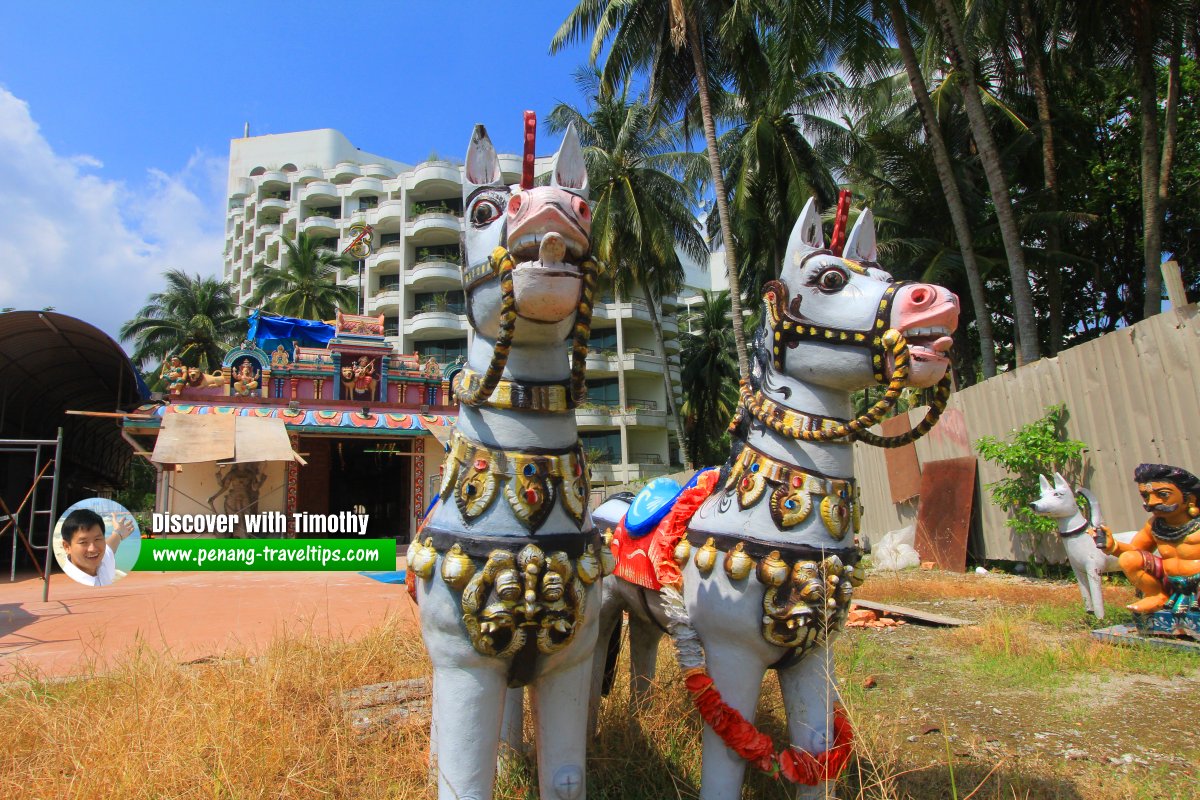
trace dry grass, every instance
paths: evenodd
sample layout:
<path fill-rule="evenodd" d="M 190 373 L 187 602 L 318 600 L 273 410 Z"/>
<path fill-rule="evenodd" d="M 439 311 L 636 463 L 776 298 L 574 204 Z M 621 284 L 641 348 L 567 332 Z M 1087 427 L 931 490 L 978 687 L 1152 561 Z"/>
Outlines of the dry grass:
<path fill-rule="evenodd" d="M 66 681 L 43 681 L 31 674 L 0 689 L 0 798 L 427 798 L 427 725 L 418 719 L 370 735 L 356 735 L 331 699 L 350 687 L 429 674 L 428 661 L 411 626 L 389 619 L 357 641 L 334 640 L 314 634 L 280 638 L 254 659 L 231 653 L 212 663 L 182 666 L 145 648 L 126 654 L 115 671 Z M 1048 688 L 1073 679 L 1138 673 L 1168 677 L 1195 670 L 1199 660 L 1096 645 L 1076 622 L 1050 625 L 1061 617 L 1031 608 L 1027 592 L 1035 593 L 1044 609 L 1079 602 L 1057 589 L 1047 607 L 1047 589 L 990 581 L 982 595 L 979 583 L 956 580 L 935 582 L 947 597 L 999 597 L 1002 607 L 983 611 L 981 625 L 954 631 L 851 632 L 841 636 L 835 649 L 845 702 L 856 730 L 855 756 L 838 789 L 842 800 L 900 800 L 949 797 L 1006 800 L 1196 797 L 1196 782 L 1168 763 L 1131 772 L 1102 761 L 1069 762 L 1052 752 L 993 745 L 988 732 L 967 730 L 975 698 L 1037 709 L 1034 716 L 984 717 L 1007 735 L 1044 729 L 1067 702 Z M 646 707 L 632 710 L 623 675 L 601 710 L 601 734 L 589 744 L 589 797 L 640 800 L 696 797 L 700 774 L 700 727 L 668 647 L 660 653 L 658 681 Z M 497 798 L 513 800 L 537 797 L 533 768 L 520 760 L 498 781 Z M 928 599 L 933 579 L 919 574 L 911 585 L 870 580 L 871 594 L 883 600 Z M 758 720 L 779 744 L 786 740 L 776 680 L 768 675 Z M 770 800 L 789 796 L 786 788 L 762 774 L 750 774 L 745 796 Z M 912 739 L 931 719 L 941 730 Z M 862 688 L 866 675 L 879 676 L 880 689 Z M 1181 755 L 1196 760 L 1200 753 L 1181 743 Z"/>
<path fill-rule="evenodd" d="M 369 683 L 424 674 L 428 671 L 420 641 L 394 634 L 401 626 L 386 623 L 354 643 L 334 642 L 312 635 L 278 639 L 257 659 L 229 658 L 202 665 L 178 665 L 144 648 L 128 654 L 114 672 L 83 679 L 42 683 L 33 674 L 0 690 L 0 797 L 177 798 L 416 798 L 425 796 L 425 756 L 429 736 L 423 725 L 409 725 L 372 738 L 355 737 L 329 699 L 342 690 Z"/>

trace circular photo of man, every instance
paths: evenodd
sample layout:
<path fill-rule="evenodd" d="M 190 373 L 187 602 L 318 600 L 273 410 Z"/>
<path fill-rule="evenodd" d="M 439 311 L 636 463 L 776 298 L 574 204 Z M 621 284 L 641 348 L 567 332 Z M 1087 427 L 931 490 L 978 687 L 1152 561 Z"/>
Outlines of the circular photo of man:
<path fill-rule="evenodd" d="M 140 547 L 140 531 L 134 516 L 117 502 L 102 498 L 91 498 L 72 505 L 57 523 L 54 534 L 54 550 L 57 561 L 63 572 L 80 584 L 91 586 L 107 586 L 124 577 L 136 562 Z"/>

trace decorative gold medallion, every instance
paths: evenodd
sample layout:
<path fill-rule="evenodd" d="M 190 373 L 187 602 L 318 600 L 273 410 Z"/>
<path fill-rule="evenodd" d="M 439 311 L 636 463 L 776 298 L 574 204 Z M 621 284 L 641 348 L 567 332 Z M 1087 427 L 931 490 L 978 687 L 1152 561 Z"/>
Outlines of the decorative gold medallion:
<path fill-rule="evenodd" d="M 546 554 L 534 544 L 528 544 L 517 554 L 498 549 L 492 552 L 482 570 L 474 574 L 462 592 L 463 621 L 473 646 L 479 654 L 504 658 L 512 656 L 522 649 L 531 634 L 535 637 L 539 653 L 550 654 L 559 651 L 573 639 L 584 610 L 585 596 L 584 582 L 579 576 L 586 574 L 598 577 L 598 562 L 593 547 L 573 565 L 565 552 L 557 551 Z"/>
<path fill-rule="evenodd" d="M 806 520 L 812 509 L 812 494 L 808 489 L 806 476 L 792 475 L 790 479 L 790 485 L 781 485 L 774 490 L 769 501 L 769 506 L 772 518 L 780 529 L 786 530 L 795 526 Z"/>
<path fill-rule="evenodd" d="M 513 473 L 505 485 L 505 495 L 518 520 L 530 531 L 536 531 L 548 517 L 553 508 L 557 493 L 550 479 L 550 466 L 546 458 L 536 456 L 516 455 L 510 458 L 510 463 Z"/>
<path fill-rule="evenodd" d="M 566 455 L 560 463 L 565 463 L 565 471 L 562 477 L 562 488 L 561 497 L 563 506 L 576 525 L 582 526 L 590 487 L 590 477 L 585 459 L 580 452 L 576 451 Z"/>
<path fill-rule="evenodd" d="M 455 500 L 464 519 L 469 522 L 478 518 L 488 509 L 495 498 L 497 490 L 497 476 L 495 466 L 486 450 L 482 451 L 473 450 L 460 470 L 455 491 Z"/>
<path fill-rule="evenodd" d="M 849 500 L 844 490 L 826 495 L 822 500 L 820 506 L 821 517 L 827 529 L 833 538 L 840 540 L 845 536 L 850 524 L 851 513 Z"/>
<path fill-rule="evenodd" d="M 794 564 L 786 578 L 777 584 L 771 583 L 764 594 L 763 605 L 764 612 L 762 633 L 766 641 L 777 646 L 804 651 L 824 643 L 842 627 L 849 609 L 854 583 L 851 570 L 847 569 L 835 555 L 818 562 L 812 561 L 799 561 Z M 778 575 L 773 553 L 762 562 L 772 561 L 771 575 Z M 760 565 L 760 580 L 766 568 Z"/>

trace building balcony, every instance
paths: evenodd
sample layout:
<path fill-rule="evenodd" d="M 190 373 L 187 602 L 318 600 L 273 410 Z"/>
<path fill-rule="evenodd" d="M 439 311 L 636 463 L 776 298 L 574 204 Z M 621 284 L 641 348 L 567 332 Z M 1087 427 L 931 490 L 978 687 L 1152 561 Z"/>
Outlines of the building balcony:
<path fill-rule="evenodd" d="M 467 329 L 467 320 L 465 314 L 459 313 L 452 310 L 429 310 L 420 311 L 404 322 L 405 333 L 410 336 L 421 334 L 424 338 L 439 338 L 459 335 Z"/>
<path fill-rule="evenodd" d="M 595 304 L 593 316 L 598 319 L 614 320 L 619 318 L 649 325 L 651 321 L 650 313 L 645 301 L 639 298 L 634 298 L 619 303 L 614 301 L 600 301 Z M 659 319 L 665 339 L 669 340 L 678 333 L 678 325 L 672 317 L 665 317 L 659 313 Z"/>
<path fill-rule="evenodd" d="M 385 190 L 380 179 L 373 177 L 360 177 L 352 180 L 349 186 L 351 195 L 357 195 L 365 193 L 379 195 L 385 194 Z"/>
<path fill-rule="evenodd" d="M 307 184 L 316 181 L 323 180 L 324 176 L 323 170 L 317 167 L 304 167 L 291 174 L 293 180 L 302 184 Z"/>
<path fill-rule="evenodd" d="M 662 361 L 658 356 L 633 348 L 627 348 L 622 358 L 614 351 L 589 351 L 587 362 L 588 373 L 600 375 L 606 373 L 614 374 L 619 370 L 629 373 L 638 372 L 654 375 L 662 375 Z M 677 368 L 672 365 L 672 374 L 674 379 L 678 380 Z"/>
<path fill-rule="evenodd" d="M 278 219 L 289 207 L 288 201 L 276 198 L 264 198 L 258 202 L 257 215 L 261 224 L 264 220 L 263 218 Z"/>
<path fill-rule="evenodd" d="M 438 160 L 429 160 L 417 165 L 413 170 L 412 177 L 411 191 L 414 196 L 421 197 L 444 195 L 448 192 L 461 192 L 461 171 L 458 166 L 448 161 Z"/>
<path fill-rule="evenodd" d="M 254 185 L 253 181 L 247 178 L 236 178 L 233 182 L 230 188 L 230 198 L 234 200 L 241 200 L 253 194 L 254 190 Z"/>
<path fill-rule="evenodd" d="M 670 469 L 667 465 L 660 463 L 639 463 L 617 464 L 600 462 L 587 464 L 593 483 L 618 484 L 636 482 L 666 475 Z M 629 458 L 634 459 L 635 454 L 631 453 Z M 653 455 L 661 460 L 656 454 L 644 454 Z"/>
<path fill-rule="evenodd" d="M 306 219 L 300 223 L 300 230 L 310 236 L 329 237 L 338 235 L 338 224 L 336 220 L 326 216 L 313 216 Z"/>
<path fill-rule="evenodd" d="M 360 165 L 350 162 L 341 162 L 336 165 L 332 171 L 332 181 L 339 184 L 349 182 L 362 176 L 362 170 Z"/>
<path fill-rule="evenodd" d="M 447 261 L 434 260 L 418 263 L 411 267 L 405 277 L 405 285 L 421 291 L 448 291 L 462 288 L 462 274 L 458 265 Z"/>
<path fill-rule="evenodd" d="M 374 314 L 384 313 L 393 316 L 398 315 L 403 291 L 398 287 L 387 287 L 377 291 L 368 302 L 369 313 Z"/>
<path fill-rule="evenodd" d="M 396 199 L 382 200 L 374 211 L 375 222 L 371 223 L 381 225 L 387 222 L 394 222 L 398 225 L 403 220 L 404 214 L 404 204 L 402 200 Z"/>
<path fill-rule="evenodd" d="M 609 428 L 622 425 L 644 427 L 667 427 L 666 412 L 657 409 L 657 404 L 650 401 L 631 400 L 625 408 L 618 405 L 599 405 L 587 403 L 576 409 L 576 421 L 581 428 L 594 428 L 598 427 Z"/>
<path fill-rule="evenodd" d="M 337 200 L 339 196 L 338 187 L 329 181 L 321 180 L 307 184 L 301 191 L 301 199 L 306 202 L 332 202 Z"/>
<path fill-rule="evenodd" d="M 457 241 L 462 229 L 462 222 L 460 218 L 451 213 L 437 212 L 429 212 L 416 217 L 409 225 L 409 234 L 415 242 L 426 243 L 435 239 L 444 240 L 448 243 L 452 241 Z"/>
<path fill-rule="evenodd" d="M 363 175 L 384 180 L 389 180 L 397 177 L 396 171 L 391 167 L 381 164 L 367 164 L 361 166 L 361 171 Z"/>
<path fill-rule="evenodd" d="M 522 157 L 514 154 L 498 154 L 498 158 L 504 182 L 510 184 L 519 182 L 523 169 Z"/>
<path fill-rule="evenodd" d="M 403 254 L 403 242 L 391 242 L 375 247 L 367 263 L 373 270 L 384 271 L 394 271 L 398 272 Z"/>
<path fill-rule="evenodd" d="M 285 172 L 275 170 L 265 172 L 259 176 L 259 184 L 265 191 L 272 191 L 287 190 L 289 183 L 289 176 Z"/>
<path fill-rule="evenodd" d="M 280 231 L 280 225 L 276 223 L 264 223 L 257 226 L 256 238 L 261 241 L 265 240 L 268 234 L 278 235 Z"/>

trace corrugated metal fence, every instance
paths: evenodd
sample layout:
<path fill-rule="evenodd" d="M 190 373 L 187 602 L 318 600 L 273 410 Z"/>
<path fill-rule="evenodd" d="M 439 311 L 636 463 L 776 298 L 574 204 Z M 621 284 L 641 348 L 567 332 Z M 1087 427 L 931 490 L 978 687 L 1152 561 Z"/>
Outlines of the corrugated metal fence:
<path fill-rule="evenodd" d="M 1005 438 L 1015 429 L 1043 416 L 1048 405 L 1065 404 L 1069 414 L 1067 434 L 1089 445 L 1084 485 L 1098 496 L 1106 522 L 1116 531 L 1132 530 L 1146 521 L 1132 478 L 1133 468 L 1141 462 L 1169 463 L 1197 472 L 1200 468 L 1200 318 L 1196 303 L 1115 332 L 955 393 L 940 424 L 915 446 L 920 463 L 975 454 L 971 444 L 985 434 Z M 856 443 L 855 468 L 864 501 L 863 532 L 876 541 L 884 533 L 915 521 L 917 500 L 896 504 L 891 501 L 883 451 Z M 1007 515 L 990 502 L 988 491 L 981 489 L 975 497 L 982 525 L 982 556 L 988 559 L 1025 560 L 1029 554 L 1027 543 L 1017 540 L 1005 524 Z M 999 468 L 978 459 L 980 488 L 1004 476 Z M 1060 546 L 1045 552 L 1053 560 L 1064 560 Z M 925 408 L 910 411 L 912 425 L 922 418 Z"/>

